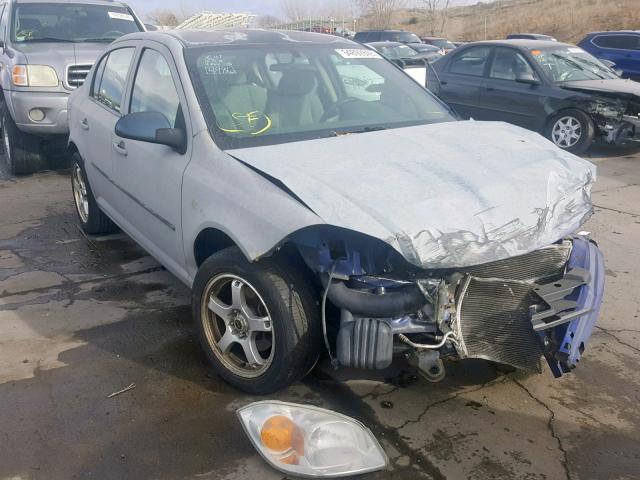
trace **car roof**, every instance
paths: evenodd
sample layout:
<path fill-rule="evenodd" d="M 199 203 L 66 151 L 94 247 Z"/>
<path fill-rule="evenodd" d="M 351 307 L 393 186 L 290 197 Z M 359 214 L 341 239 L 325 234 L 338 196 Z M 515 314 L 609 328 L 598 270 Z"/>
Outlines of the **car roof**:
<path fill-rule="evenodd" d="M 554 41 L 526 39 L 507 39 L 503 40 L 494 40 L 474 42 L 468 43 L 463 46 L 465 48 L 478 45 L 497 46 L 508 46 L 515 47 L 526 50 L 533 49 L 549 48 L 568 47 L 572 47 L 575 45 Z"/>
<path fill-rule="evenodd" d="M 174 29 L 165 31 L 139 32 L 126 35 L 118 40 L 149 39 L 154 39 L 161 41 L 170 37 L 179 40 L 186 48 L 209 45 L 242 45 L 310 43 L 315 44 L 331 44 L 344 45 L 350 48 L 362 48 L 362 44 L 338 36 L 312 32 L 270 30 L 262 29 L 232 29 L 210 30 L 186 29 Z"/>
<path fill-rule="evenodd" d="M 612 31 L 599 31 L 591 32 L 587 35 L 592 35 L 611 34 L 635 34 L 640 35 L 640 30 L 614 30 Z"/>
<path fill-rule="evenodd" d="M 384 47 L 407 46 L 407 45 L 401 42 L 389 41 L 379 41 L 377 42 L 367 42 L 367 45 L 374 47 Z"/>

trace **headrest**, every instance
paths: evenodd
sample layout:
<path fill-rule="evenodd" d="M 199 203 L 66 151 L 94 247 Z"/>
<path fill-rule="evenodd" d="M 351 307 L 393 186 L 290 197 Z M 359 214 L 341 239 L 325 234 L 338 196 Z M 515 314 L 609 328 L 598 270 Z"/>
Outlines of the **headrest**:
<path fill-rule="evenodd" d="M 315 90 L 317 86 L 317 78 L 314 70 L 308 69 L 290 69 L 282 72 L 282 77 L 277 88 L 277 93 L 280 95 L 299 96 L 308 94 Z"/>

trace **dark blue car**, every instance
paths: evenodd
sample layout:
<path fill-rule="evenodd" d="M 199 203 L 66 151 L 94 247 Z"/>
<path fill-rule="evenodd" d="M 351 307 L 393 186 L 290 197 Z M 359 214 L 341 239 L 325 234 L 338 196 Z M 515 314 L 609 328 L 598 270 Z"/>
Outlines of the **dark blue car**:
<path fill-rule="evenodd" d="M 579 44 L 579 46 L 596 57 L 602 60 L 607 60 L 615 63 L 617 68 L 623 71 L 623 77 L 640 81 L 640 30 L 634 31 L 620 31 L 598 32 L 589 33 Z"/>

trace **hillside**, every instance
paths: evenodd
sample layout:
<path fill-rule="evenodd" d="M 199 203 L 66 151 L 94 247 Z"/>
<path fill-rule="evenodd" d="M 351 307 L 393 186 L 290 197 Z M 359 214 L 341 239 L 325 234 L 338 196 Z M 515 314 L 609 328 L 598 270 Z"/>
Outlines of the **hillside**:
<path fill-rule="evenodd" d="M 533 32 L 551 35 L 562 41 L 578 42 L 587 32 L 601 30 L 628 29 L 640 29 L 640 0 L 497 0 L 490 3 L 479 3 L 470 6 L 450 8 L 447 21 L 442 35 L 455 40 L 466 41 L 481 40 L 486 39 L 500 39 L 513 32 Z M 419 9 L 410 9 L 397 14 L 396 21 L 398 27 L 421 34 L 429 34 L 429 28 L 423 11 Z"/>

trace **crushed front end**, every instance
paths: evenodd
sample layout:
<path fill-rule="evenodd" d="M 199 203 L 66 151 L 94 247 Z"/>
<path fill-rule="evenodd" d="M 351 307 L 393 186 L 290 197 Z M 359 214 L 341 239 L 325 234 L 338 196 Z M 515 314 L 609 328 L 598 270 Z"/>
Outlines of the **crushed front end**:
<path fill-rule="evenodd" d="M 530 253 L 476 266 L 434 270 L 422 269 L 409 264 L 382 243 L 352 232 L 335 235 L 328 229 L 323 232 L 300 234 L 295 241 L 307 265 L 318 274 L 322 283 L 324 321 L 335 324 L 338 331 L 334 347 L 338 364 L 356 368 L 381 369 L 390 366 L 394 355 L 405 354 L 429 381 L 438 381 L 444 377 L 443 358 L 480 358 L 535 372 L 541 372 L 544 358 L 556 378 L 572 370 L 578 363 L 597 319 L 603 294 L 604 270 L 602 254 L 594 242 L 583 236 L 572 236 Z"/>

